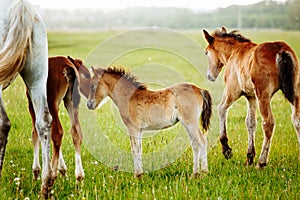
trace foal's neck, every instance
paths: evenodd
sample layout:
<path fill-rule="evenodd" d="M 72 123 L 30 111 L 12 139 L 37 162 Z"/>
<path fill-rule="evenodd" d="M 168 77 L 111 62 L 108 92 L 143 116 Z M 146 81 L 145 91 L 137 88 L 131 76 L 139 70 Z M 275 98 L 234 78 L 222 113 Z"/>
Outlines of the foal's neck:
<path fill-rule="evenodd" d="M 104 81 L 106 84 L 108 89 L 108 93 L 107 94 L 114 102 L 118 107 L 123 104 L 125 103 L 127 104 L 132 95 L 138 88 L 132 84 L 127 80 L 117 75 L 108 74 L 104 73 L 103 76 Z"/>
<path fill-rule="evenodd" d="M 252 42 L 246 42 L 240 43 L 242 42 L 236 42 L 233 46 L 231 43 L 227 43 L 223 48 L 222 53 L 223 51 L 221 58 L 223 63 L 227 63 L 229 59 L 233 56 L 237 56 L 237 55 L 242 53 L 243 54 L 249 52 L 249 50 L 257 45 L 258 44 L 256 44 Z"/>
<path fill-rule="evenodd" d="M 80 87 L 80 91 L 84 96 L 84 97 L 88 98 L 89 94 L 90 84 L 90 79 L 84 77 L 80 74 L 79 73 L 80 85 L 79 83 Z"/>

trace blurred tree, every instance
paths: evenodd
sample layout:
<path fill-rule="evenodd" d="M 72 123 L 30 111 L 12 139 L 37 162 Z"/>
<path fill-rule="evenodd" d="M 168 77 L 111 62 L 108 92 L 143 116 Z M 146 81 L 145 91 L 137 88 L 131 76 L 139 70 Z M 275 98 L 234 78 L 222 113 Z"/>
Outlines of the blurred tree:
<path fill-rule="evenodd" d="M 299 30 L 300 28 L 300 0 L 288 0 L 288 11 L 289 21 L 288 26 L 287 28 L 291 29 L 295 29 Z"/>

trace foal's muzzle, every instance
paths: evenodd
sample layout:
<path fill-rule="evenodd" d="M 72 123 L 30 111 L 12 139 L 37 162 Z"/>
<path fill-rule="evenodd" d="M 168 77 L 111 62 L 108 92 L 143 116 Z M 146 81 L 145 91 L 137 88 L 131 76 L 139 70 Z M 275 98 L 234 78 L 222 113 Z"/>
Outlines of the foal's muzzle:
<path fill-rule="evenodd" d="M 216 79 L 216 78 L 212 76 L 210 72 L 207 72 L 207 79 L 210 81 L 214 82 Z"/>
<path fill-rule="evenodd" d="M 91 110 L 92 110 L 96 109 L 96 105 L 95 101 L 89 99 L 87 102 L 87 107 Z"/>

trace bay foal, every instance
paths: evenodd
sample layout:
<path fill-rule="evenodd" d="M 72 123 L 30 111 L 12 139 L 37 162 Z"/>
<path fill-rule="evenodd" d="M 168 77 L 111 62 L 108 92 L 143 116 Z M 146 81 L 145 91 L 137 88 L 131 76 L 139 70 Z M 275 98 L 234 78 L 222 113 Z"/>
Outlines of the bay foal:
<path fill-rule="evenodd" d="M 209 92 L 189 83 L 182 83 L 155 91 L 147 89 L 145 85 L 137 81 L 136 78 L 122 68 L 111 67 L 106 69 L 98 68 L 92 68 L 94 75 L 91 80 L 91 87 L 87 104 L 88 108 L 94 110 L 101 102 L 106 97 L 110 97 L 118 108 L 122 119 L 127 128 L 129 134 L 134 162 L 134 176 L 139 177 L 143 174 L 142 163 L 142 132 L 148 130 L 158 130 L 173 126 L 180 121 L 185 128 L 189 136 L 194 156 L 193 176 L 199 174 L 199 158 L 201 161 L 201 171 L 208 172 L 207 153 L 207 140 L 206 135 L 201 132 L 199 128 L 199 120 L 205 132 L 209 127 L 212 110 L 211 97 Z"/>
<path fill-rule="evenodd" d="M 225 88 L 223 96 L 218 108 L 218 112 L 220 124 L 220 141 L 222 145 L 225 158 L 228 159 L 232 157 L 231 147 L 229 147 L 226 129 L 227 111 L 230 106 L 238 99 L 242 96 L 245 96 L 248 102 L 248 111 L 246 119 L 246 123 L 248 132 L 248 139 L 247 164 L 252 165 L 254 160 L 255 154 L 254 138 L 256 129 L 256 110 L 257 102 L 262 118 L 262 126 L 264 134 L 264 139 L 260 156 L 256 168 L 261 168 L 267 165 L 275 123 L 270 104 L 271 98 L 278 90 L 282 90 L 285 97 L 290 103 L 292 107 L 292 121 L 298 136 L 299 152 L 300 150 L 300 75 L 299 71 L 298 60 L 293 49 L 284 42 L 266 42 L 259 44 L 255 43 L 234 31 L 228 32 L 224 26 L 221 30 L 217 30 L 211 35 L 204 29 L 204 36 L 208 43 L 206 50 L 206 54 L 209 62 L 207 73 L 207 78 L 212 81 L 215 81 L 224 66 L 225 69 L 224 74 Z"/>
<path fill-rule="evenodd" d="M 88 69 L 83 64 L 81 60 L 75 59 L 75 60 L 70 57 L 66 58 L 61 56 L 49 58 L 49 64 L 47 86 L 47 97 L 50 113 L 53 119 L 52 123 L 51 136 L 53 143 L 52 166 L 56 178 L 58 169 L 63 176 L 66 172 L 66 166 L 63 157 L 61 146 L 63 134 L 63 129 L 59 119 L 59 106 L 62 100 L 67 111 L 71 122 L 71 132 L 75 149 L 75 162 L 76 166 L 75 173 L 76 179 L 79 181 L 84 178 L 84 173 L 81 160 L 80 151 L 81 151 L 82 135 L 80 124 L 78 118 L 78 113 L 80 98 L 79 90 L 87 99 L 88 95 L 87 90 L 88 92 L 89 87 L 90 75 Z M 32 140 L 34 148 L 34 160 L 32 168 L 33 170 L 34 178 L 38 177 L 40 172 L 39 155 L 39 143 L 36 129 L 33 125 L 32 136 Z M 35 124 L 36 118 L 30 97 L 27 91 L 27 95 L 29 102 L 29 110 L 32 118 L 33 124 Z"/>

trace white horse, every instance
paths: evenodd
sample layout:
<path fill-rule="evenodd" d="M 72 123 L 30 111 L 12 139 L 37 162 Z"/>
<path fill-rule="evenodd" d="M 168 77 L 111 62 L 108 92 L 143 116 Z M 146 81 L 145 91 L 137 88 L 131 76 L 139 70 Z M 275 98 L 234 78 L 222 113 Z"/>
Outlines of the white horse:
<path fill-rule="evenodd" d="M 49 198 L 51 188 L 54 182 L 54 177 L 52 171 L 50 159 L 50 140 L 51 142 L 50 131 L 51 123 L 52 119 L 48 108 L 46 96 L 46 84 L 48 72 L 48 52 L 46 28 L 41 18 L 32 7 L 27 0 L 0 0 L 0 177 L 1 175 L 8 134 L 11 125 L 6 112 L 2 98 L 2 91 L 9 86 L 16 76 L 20 74 L 25 83 L 32 101 L 36 117 L 36 122 L 35 124 L 42 147 L 42 158 L 43 162 L 41 194 L 42 198 Z M 38 167 L 33 165 L 33 170 Z"/>

